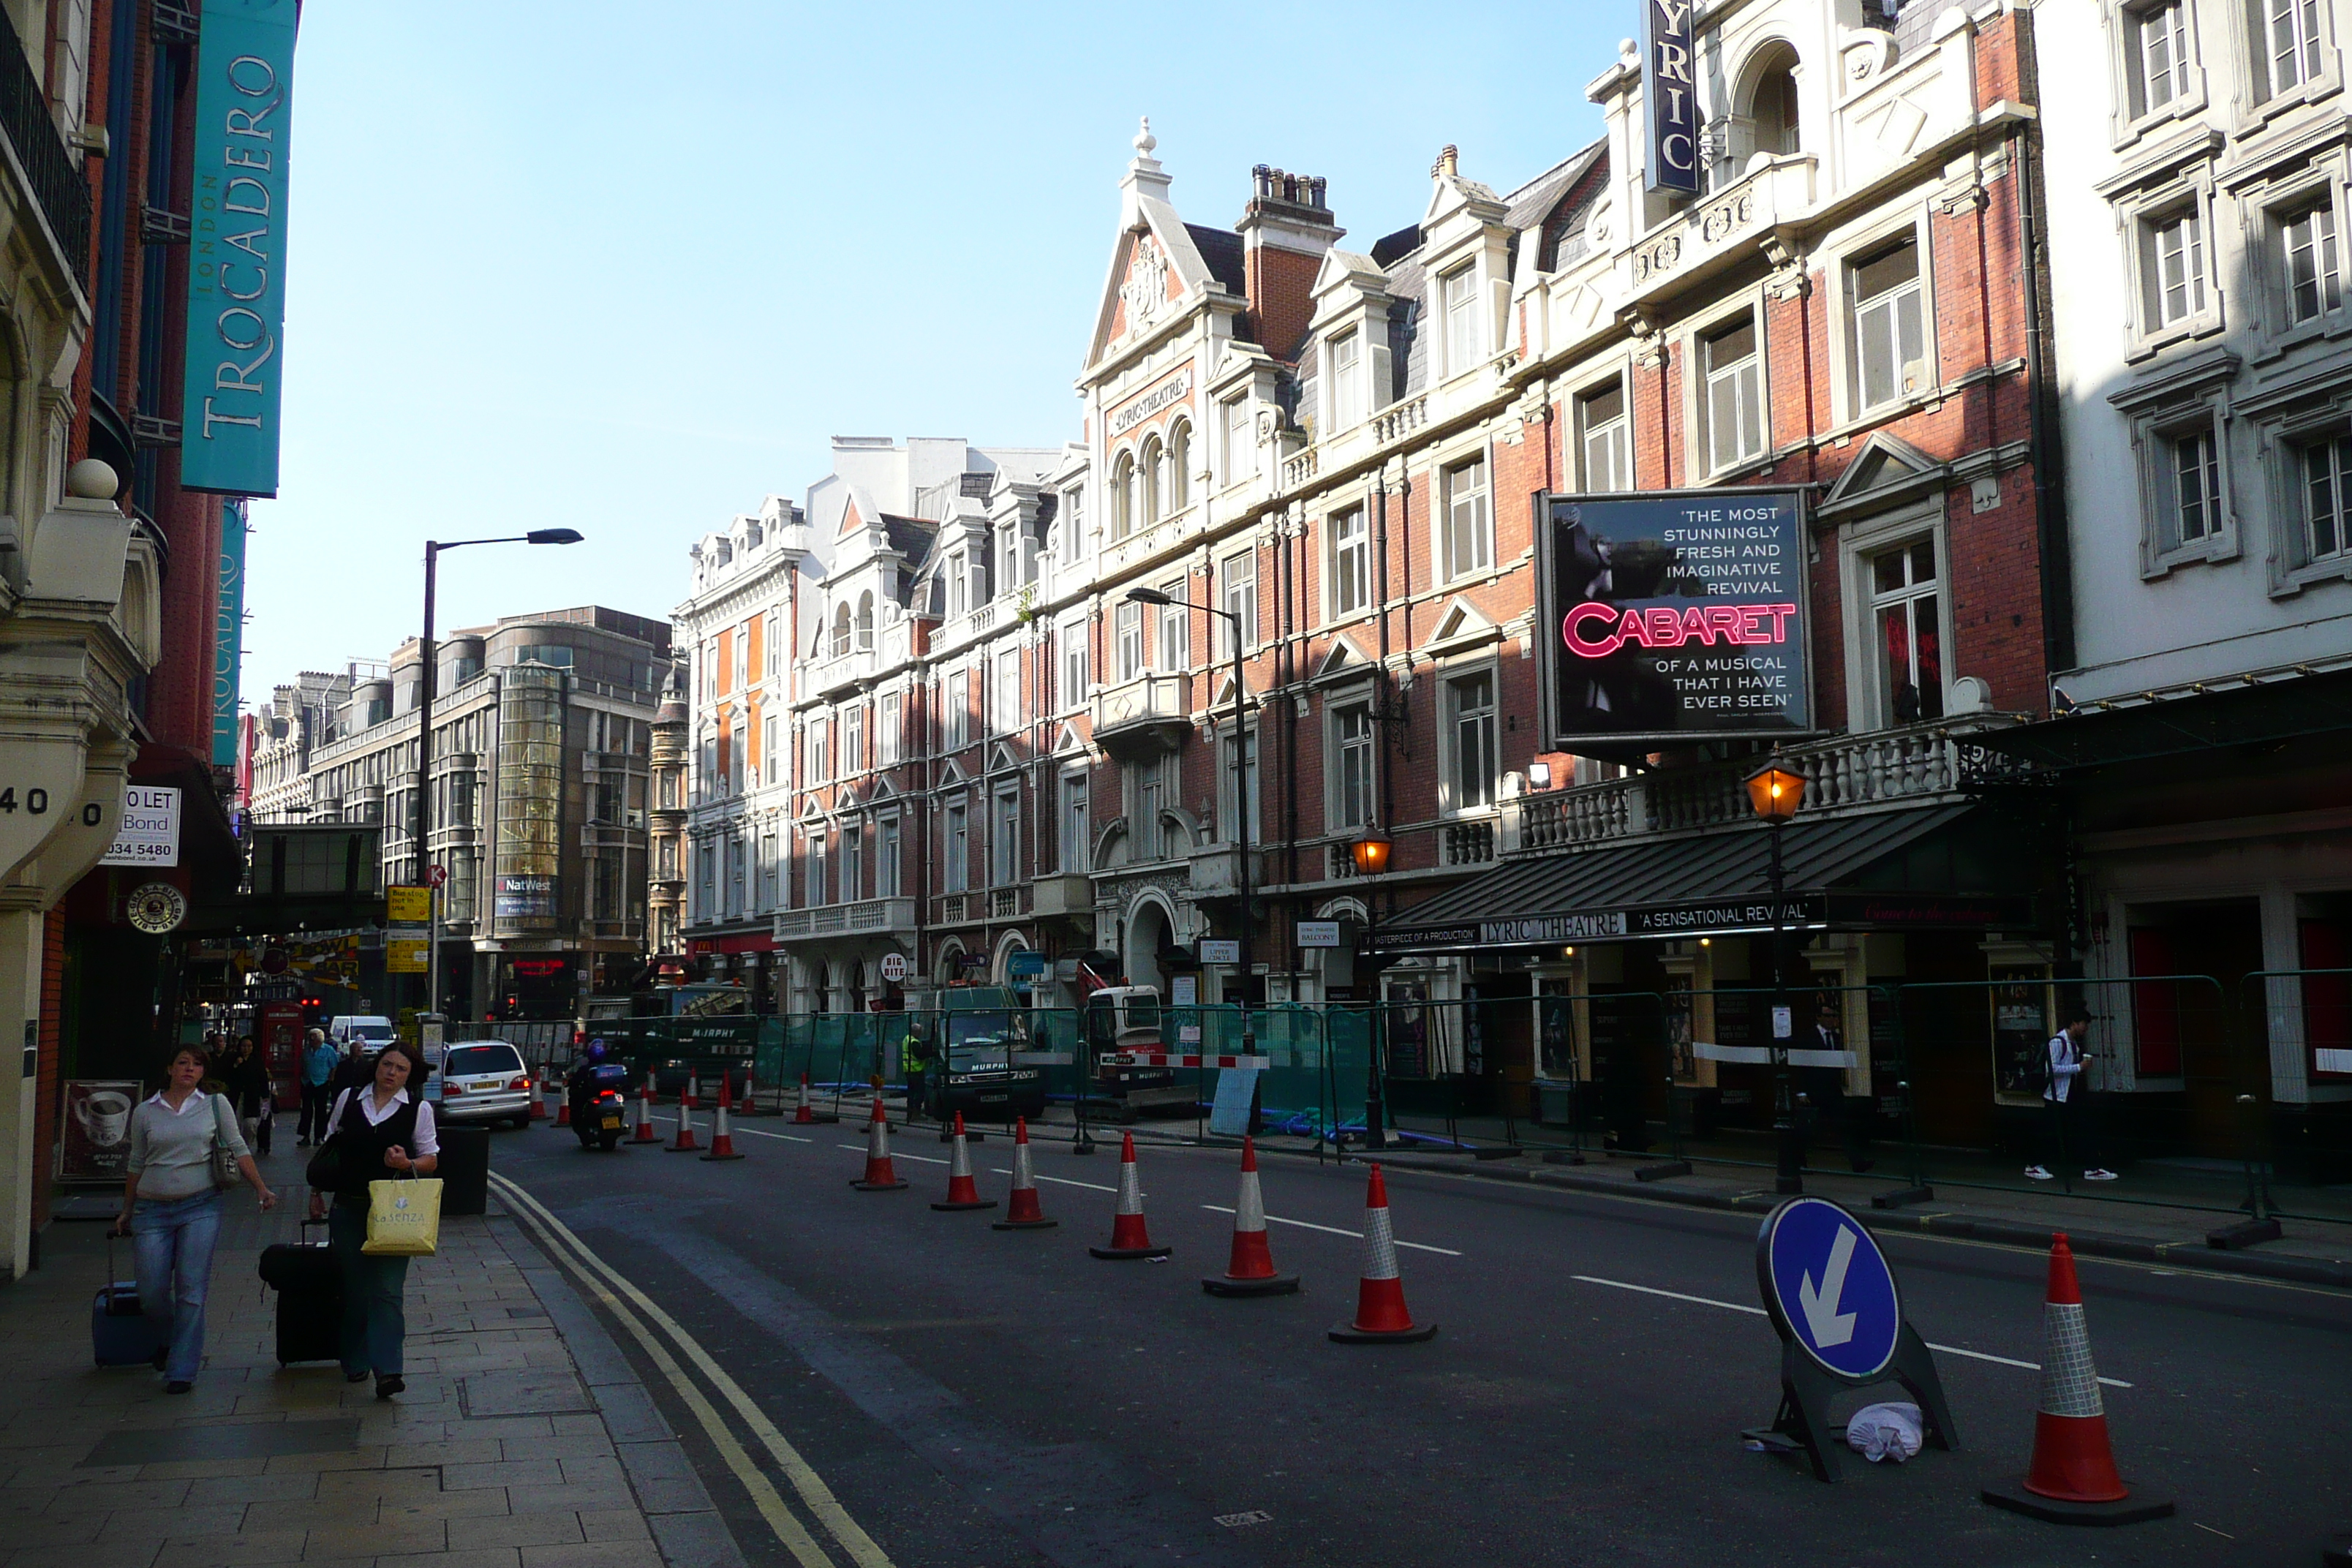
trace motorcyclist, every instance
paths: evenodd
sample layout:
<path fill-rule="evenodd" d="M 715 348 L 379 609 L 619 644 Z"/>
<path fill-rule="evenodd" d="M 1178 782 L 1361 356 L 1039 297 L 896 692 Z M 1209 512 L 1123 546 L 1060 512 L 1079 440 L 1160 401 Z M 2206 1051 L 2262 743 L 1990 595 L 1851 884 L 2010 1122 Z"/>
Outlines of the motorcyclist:
<path fill-rule="evenodd" d="M 626 1066 L 615 1058 L 603 1039 L 592 1040 L 566 1078 L 566 1092 L 573 1128 L 588 1128 L 597 1094 L 609 1088 L 625 1099 L 629 1075 Z"/>

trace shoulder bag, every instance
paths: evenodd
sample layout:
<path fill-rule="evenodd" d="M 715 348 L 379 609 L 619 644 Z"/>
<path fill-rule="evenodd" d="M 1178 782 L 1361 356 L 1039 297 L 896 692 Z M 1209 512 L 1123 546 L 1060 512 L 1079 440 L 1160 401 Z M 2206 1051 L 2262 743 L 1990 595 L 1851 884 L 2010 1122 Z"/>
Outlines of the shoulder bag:
<path fill-rule="evenodd" d="M 229 1130 L 234 1122 L 225 1123 L 224 1118 L 233 1115 L 225 1096 L 215 1095 L 212 1100 L 214 1110 L 214 1124 L 210 1163 L 213 1184 L 216 1190 L 228 1190 L 241 1184 L 243 1178 L 238 1159 L 230 1142 Z"/>
<path fill-rule="evenodd" d="M 331 1123 L 326 1141 L 315 1150 L 306 1167 L 305 1183 L 315 1191 L 338 1193 L 341 1190 L 344 1163 L 339 1116 Z M 339 1108 L 347 1114 L 352 1101 L 345 1097 Z"/>

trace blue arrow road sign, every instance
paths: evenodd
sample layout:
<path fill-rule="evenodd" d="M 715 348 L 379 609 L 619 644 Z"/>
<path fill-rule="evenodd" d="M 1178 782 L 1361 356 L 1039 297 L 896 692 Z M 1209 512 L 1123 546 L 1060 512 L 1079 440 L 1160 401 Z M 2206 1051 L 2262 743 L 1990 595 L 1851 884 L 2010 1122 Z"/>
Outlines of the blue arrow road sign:
<path fill-rule="evenodd" d="M 1759 1239 L 1759 1273 L 1766 1305 L 1781 1331 L 1831 1374 L 1851 1380 L 1875 1379 L 1892 1362 L 1903 1320 L 1899 1296 L 1891 1268 L 1868 1230 L 1849 1211 L 1822 1198 L 1799 1197 L 1783 1204 L 1766 1219 Z"/>

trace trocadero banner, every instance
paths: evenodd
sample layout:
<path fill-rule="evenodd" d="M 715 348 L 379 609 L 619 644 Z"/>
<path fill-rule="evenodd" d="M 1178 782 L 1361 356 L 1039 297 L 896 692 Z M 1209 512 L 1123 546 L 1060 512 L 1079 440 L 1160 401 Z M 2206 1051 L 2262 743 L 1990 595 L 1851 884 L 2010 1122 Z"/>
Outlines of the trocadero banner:
<path fill-rule="evenodd" d="M 191 250 L 180 483 L 196 490 L 269 498 L 278 490 L 291 83 L 297 0 L 206 0 L 197 53 Z"/>
<path fill-rule="evenodd" d="M 1544 600 L 1537 639 L 1547 707 L 1546 732 L 1550 749 L 1575 752 L 1592 741 L 1674 742 L 1793 734 L 1811 730 L 1801 490 L 1728 489 L 1539 497 L 1538 540 Z"/>

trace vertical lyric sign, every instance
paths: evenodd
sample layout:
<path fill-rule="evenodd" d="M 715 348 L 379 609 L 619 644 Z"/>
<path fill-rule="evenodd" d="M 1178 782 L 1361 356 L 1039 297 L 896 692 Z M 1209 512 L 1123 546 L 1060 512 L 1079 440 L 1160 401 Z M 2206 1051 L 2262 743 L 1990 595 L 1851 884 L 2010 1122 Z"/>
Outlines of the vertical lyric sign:
<path fill-rule="evenodd" d="M 190 266 L 180 481 L 186 489 L 271 497 L 278 489 L 290 91 L 297 0 L 207 0 L 198 47 Z"/>
<path fill-rule="evenodd" d="M 1590 496 L 1542 495 L 1538 543 L 1544 633 L 1538 638 L 1549 745 L 1573 752 L 1596 741 L 1685 742 L 1713 738 L 1786 736 L 1811 731 L 1802 490 L 1727 488 Z"/>
<path fill-rule="evenodd" d="M 1649 190 L 1694 195 L 1699 190 L 1697 121 L 1693 65 L 1696 0 L 1643 0 L 1645 25 L 1645 99 L 1649 133 L 1644 183 Z"/>

